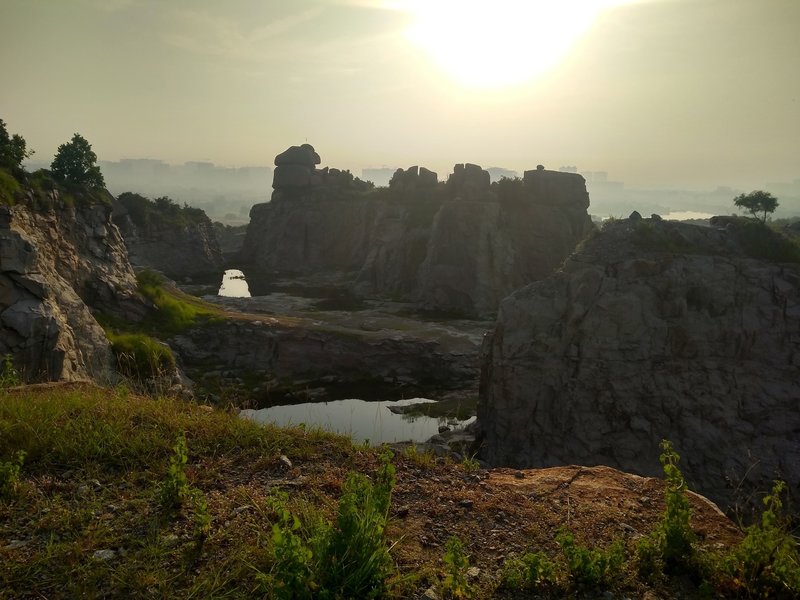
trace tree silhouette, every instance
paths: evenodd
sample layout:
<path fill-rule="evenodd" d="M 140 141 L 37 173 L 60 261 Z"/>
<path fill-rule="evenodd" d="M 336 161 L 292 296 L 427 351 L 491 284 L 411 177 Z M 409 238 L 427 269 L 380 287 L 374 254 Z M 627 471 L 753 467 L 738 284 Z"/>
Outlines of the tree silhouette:
<path fill-rule="evenodd" d="M 26 141 L 20 135 L 16 134 L 9 136 L 5 122 L 0 118 L 0 167 L 15 169 L 20 168 L 23 160 L 34 153 L 26 149 Z"/>
<path fill-rule="evenodd" d="M 768 213 L 773 213 L 778 205 L 778 200 L 768 192 L 759 190 L 746 194 L 742 194 L 734 198 L 734 203 L 738 208 L 743 208 L 752 214 L 754 218 L 764 223 Z M 759 218 L 759 212 L 763 214 Z"/>
<path fill-rule="evenodd" d="M 52 174 L 58 179 L 72 183 L 85 185 L 91 187 L 105 187 L 104 179 L 100 169 L 96 164 L 97 158 L 96 154 L 91 150 L 91 146 L 87 140 L 76 132 L 69 143 L 63 144 L 59 147 L 51 166 Z"/>

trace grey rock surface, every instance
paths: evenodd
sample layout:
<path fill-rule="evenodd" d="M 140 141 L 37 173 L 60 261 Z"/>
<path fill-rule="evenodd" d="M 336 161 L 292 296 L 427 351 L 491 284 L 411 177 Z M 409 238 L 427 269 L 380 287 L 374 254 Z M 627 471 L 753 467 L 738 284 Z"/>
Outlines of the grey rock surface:
<path fill-rule="evenodd" d="M 502 302 L 493 334 L 484 342 L 478 422 L 484 446 L 483 457 L 496 466 L 535 467 L 575 464 L 609 466 L 646 475 L 660 475 L 659 441 L 670 439 L 682 457 L 681 466 L 691 487 L 726 507 L 745 498 L 749 492 L 769 490 L 773 478 L 785 478 L 795 495 L 800 491 L 800 265 L 750 258 L 730 229 L 709 228 L 652 219 L 613 222 L 575 252 L 557 273 L 515 292 Z"/>
<path fill-rule="evenodd" d="M 54 209 L 32 210 L 23 205 L 0 207 L 0 355 L 11 354 L 18 369 L 26 381 L 45 380 L 105 380 L 113 370 L 113 357 L 104 332 L 93 316 L 90 307 L 124 319 L 141 320 L 146 308 L 136 289 L 136 283 L 120 233 L 110 220 L 110 207 L 99 205 L 71 207 L 57 201 Z"/>

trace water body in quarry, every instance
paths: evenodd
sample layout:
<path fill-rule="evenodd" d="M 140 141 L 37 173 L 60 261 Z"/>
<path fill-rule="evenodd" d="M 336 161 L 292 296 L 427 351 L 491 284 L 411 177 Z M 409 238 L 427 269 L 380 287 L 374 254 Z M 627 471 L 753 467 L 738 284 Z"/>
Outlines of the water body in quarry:
<path fill-rule="evenodd" d="M 445 425 L 454 429 L 462 428 L 473 421 L 474 417 L 464 420 L 448 417 L 433 417 L 422 415 L 398 414 L 391 411 L 389 407 L 434 402 L 425 398 L 415 398 L 396 401 L 367 401 L 355 398 L 323 402 L 312 402 L 274 406 L 262 409 L 245 409 L 240 412 L 240 416 L 260 423 L 270 423 L 281 426 L 294 426 L 302 424 L 308 427 L 320 428 L 352 437 L 355 442 L 377 444 L 406 441 L 423 442 L 437 434 L 440 426 Z M 242 271 L 235 269 L 225 270 L 218 295 L 231 298 L 251 298 L 249 287 Z"/>
<path fill-rule="evenodd" d="M 437 418 L 404 414 L 395 414 L 389 410 L 389 406 L 402 406 L 424 402 L 432 402 L 432 400 L 419 398 L 396 401 L 375 401 L 369 402 L 358 399 L 349 399 L 325 402 L 307 403 L 273 407 L 257 410 L 247 409 L 240 411 L 240 416 L 261 423 L 273 423 L 280 426 L 304 424 L 308 427 L 319 427 L 326 430 L 350 436 L 356 442 L 376 444 L 406 441 L 423 442 L 438 433 L 439 426 L 446 424 L 452 428 L 461 428 L 473 421 L 475 417 L 462 421 L 451 418 Z"/>

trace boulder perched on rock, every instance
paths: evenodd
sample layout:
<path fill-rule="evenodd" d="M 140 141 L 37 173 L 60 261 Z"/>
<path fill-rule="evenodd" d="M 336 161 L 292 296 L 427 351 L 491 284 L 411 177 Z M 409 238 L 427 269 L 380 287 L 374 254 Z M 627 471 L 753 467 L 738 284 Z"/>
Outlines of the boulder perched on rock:
<path fill-rule="evenodd" d="M 304 144 L 300 146 L 292 146 L 285 151 L 277 155 L 274 162 L 276 166 L 273 175 L 273 189 L 278 190 L 284 190 L 295 191 L 310 187 L 313 184 L 319 184 L 319 181 L 314 179 L 316 165 L 320 164 L 321 160 L 319 155 L 310 144 Z"/>
<path fill-rule="evenodd" d="M 709 228 L 651 218 L 612 222 L 575 252 L 556 273 L 516 292 L 502 301 L 495 329 L 485 342 L 478 418 L 483 438 L 485 459 L 495 465 L 538 467 L 573 464 L 606 465 L 646 475 L 659 475 L 659 442 L 670 439 L 683 458 L 681 466 L 692 488 L 729 507 L 754 490 L 768 490 L 773 479 L 785 478 L 794 494 L 800 493 L 800 410 L 800 266 L 796 252 L 769 229 L 751 221 L 736 229 Z M 774 248 L 786 248 L 785 254 L 766 261 L 759 253 Z M 754 236 L 765 236 L 761 244 L 750 244 Z"/>

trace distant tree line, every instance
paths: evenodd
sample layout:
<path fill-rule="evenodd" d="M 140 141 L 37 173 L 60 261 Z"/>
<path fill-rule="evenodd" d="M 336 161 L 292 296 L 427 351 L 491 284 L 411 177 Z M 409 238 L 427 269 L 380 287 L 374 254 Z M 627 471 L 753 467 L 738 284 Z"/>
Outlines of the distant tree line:
<path fill-rule="evenodd" d="M 150 227 L 162 225 L 170 226 L 174 225 L 181 226 L 188 226 L 200 224 L 211 224 L 210 219 L 202 209 L 192 207 L 185 203 L 181 206 L 167 196 L 159 197 L 153 200 L 139 194 L 131 192 L 124 192 L 117 197 L 118 201 L 127 211 L 134 224 L 140 227 Z"/>

